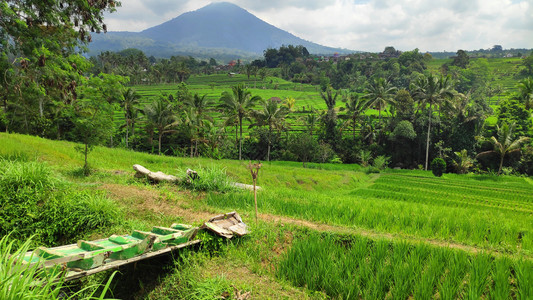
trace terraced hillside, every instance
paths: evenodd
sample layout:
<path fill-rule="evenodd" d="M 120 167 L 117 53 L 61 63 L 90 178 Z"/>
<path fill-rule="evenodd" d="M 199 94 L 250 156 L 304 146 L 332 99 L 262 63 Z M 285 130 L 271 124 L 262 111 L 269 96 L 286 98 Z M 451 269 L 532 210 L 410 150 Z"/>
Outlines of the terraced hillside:
<path fill-rule="evenodd" d="M 83 163 L 83 156 L 76 152 L 73 143 L 52 141 L 29 136 L 0 133 L 0 160 L 33 162 L 51 170 L 43 174 L 55 174 L 73 190 L 98 193 L 98 198 L 107 197 L 122 220 L 113 222 L 113 227 L 103 227 L 86 234 L 93 238 L 172 222 L 198 224 L 212 215 L 237 210 L 250 227 L 251 233 L 248 237 L 229 242 L 210 238 L 203 248 L 181 254 L 176 260 L 165 258 L 122 270 L 121 275 L 113 279 L 113 297 L 122 298 L 152 299 L 191 298 L 201 295 L 206 298 L 215 298 L 223 295 L 249 292 L 257 299 L 289 298 L 398 299 L 479 299 L 530 299 L 533 295 L 533 187 L 530 178 L 446 174 L 440 179 L 425 171 L 387 170 L 376 174 L 358 165 L 312 164 L 303 169 L 300 164 L 288 162 L 264 163 L 260 171 L 258 184 L 263 188 L 258 194 L 259 219 L 256 223 L 253 194 L 248 191 L 201 190 L 179 185 L 154 185 L 133 178 L 132 164 L 139 163 L 152 170 L 179 175 L 187 168 L 199 170 L 202 177 L 209 178 L 211 173 L 226 174 L 231 181 L 251 183 L 247 162 L 158 156 L 119 149 L 96 147 L 88 158 L 95 171 L 88 177 L 81 176 L 79 170 Z M 61 185 L 54 185 L 54 193 L 61 193 Z M 109 279 L 110 273 L 101 275 Z"/>

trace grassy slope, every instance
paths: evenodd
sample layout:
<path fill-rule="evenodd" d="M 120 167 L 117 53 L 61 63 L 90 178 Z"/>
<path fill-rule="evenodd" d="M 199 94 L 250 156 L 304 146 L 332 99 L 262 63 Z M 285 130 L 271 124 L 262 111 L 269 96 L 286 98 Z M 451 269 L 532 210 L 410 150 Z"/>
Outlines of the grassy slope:
<path fill-rule="evenodd" d="M 242 245 L 233 245 L 219 259 L 205 259 L 195 274 L 207 284 L 236 284 L 240 289 L 251 290 L 260 298 L 277 298 L 280 294 L 291 298 L 311 296 L 310 292 L 293 288 L 273 277 L 277 263 L 292 243 L 293 235 L 301 235 L 302 228 L 368 237 L 372 239 L 425 244 L 445 249 L 449 246 L 470 253 L 485 252 L 514 259 L 532 259 L 533 207 L 531 180 L 512 177 L 495 178 L 491 177 L 446 175 L 442 178 L 435 178 L 429 173 L 421 171 L 390 171 L 384 174 L 367 174 L 355 171 L 361 167 L 341 165 L 314 165 L 315 169 L 304 169 L 297 163 L 277 162 L 263 165 L 258 182 L 265 190 L 259 194 L 260 223 L 255 224 L 251 194 L 247 192 L 232 192 L 227 194 L 187 192 L 173 186 L 150 186 L 132 179 L 132 164 L 139 163 L 151 169 L 173 174 L 185 168 L 213 167 L 224 168 L 233 180 L 250 184 L 246 162 L 168 157 L 163 157 L 119 149 L 96 147 L 89 157 L 89 162 L 99 171 L 86 179 L 74 176 L 82 163 L 82 156 L 74 150 L 74 143 L 53 141 L 28 136 L 2 133 L 0 137 L 0 157 L 24 153 L 28 157 L 48 162 L 55 171 L 82 188 L 104 189 L 127 213 L 131 221 L 128 226 L 142 229 L 178 221 L 197 224 L 214 214 L 238 209 L 253 231 L 253 235 L 242 241 Z M 170 272 L 161 277 L 160 281 L 148 283 L 153 290 L 140 294 L 154 299 L 167 292 L 176 273 Z M 238 275 L 226 270 L 235 268 Z M 282 228 L 275 224 L 287 224 Z"/>

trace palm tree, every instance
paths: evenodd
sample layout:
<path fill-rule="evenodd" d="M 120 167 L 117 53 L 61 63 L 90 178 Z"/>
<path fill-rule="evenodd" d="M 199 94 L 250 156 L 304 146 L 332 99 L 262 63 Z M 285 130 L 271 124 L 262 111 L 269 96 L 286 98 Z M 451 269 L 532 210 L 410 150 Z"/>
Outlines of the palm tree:
<path fill-rule="evenodd" d="M 437 78 L 432 75 L 427 76 L 421 76 L 413 83 L 412 83 L 410 88 L 414 99 L 418 100 L 418 108 L 428 108 L 428 126 L 426 148 L 426 153 L 425 170 L 428 169 L 431 123 L 433 111 L 432 112 L 433 107 L 440 107 L 441 104 L 454 96 L 453 85 L 452 80 L 450 76 Z"/>
<path fill-rule="evenodd" d="M 290 111 L 292 111 L 294 109 L 296 101 L 293 97 L 286 97 L 283 102 L 283 106 L 284 106 Z"/>
<path fill-rule="evenodd" d="M 132 134 L 134 134 L 133 130 L 134 128 L 134 121 L 137 115 L 137 110 L 136 105 L 138 105 L 141 97 L 136 91 L 136 90 L 131 88 L 127 88 L 127 89 L 123 91 L 123 98 L 120 106 L 124 109 L 124 114 L 126 125 L 125 123 L 126 133 L 126 148 L 128 148 L 129 134 L 129 130 L 131 124 L 132 126 Z"/>
<path fill-rule="evenodd" d="M 314 109 L 311 110 L 313 111 L 309 114 L 305 116 L 300 118 L 301 122 L 302 120 L 304 124 L 307 128 L 309 132 L 310 136 L 313 136 L 314 129 L 316 125 L 320 118 L 319 117 L 316 110 Z"/>
<path fill-rule="evenodd" d="M 330 86 L 328 86 L 325 92 L 320 92 L 321 97 L 325 102 L 327 106 L 327 110 L 326 114 L 322 118 L 325 125 L 326 132 L 326 136 L 329 144 L 333 146 L 335 143 L 337 135 L 336 132 L 337 121 L 337 117 L 335 109 L 336 104 L 336 100 L 340 92 L 336 92 L 333 96 L 333 88 Z"/>
<path fill-rule="evenodd" d="M 366 89 L 366 94 L 363 98 L 368 99 L 368 105 L 378 110 L 380 127 L 381 125 L 381 114 L 382 110 L 386 108 L 390 104 L 394 104 L 394 96 L 397 90 L 397 88 L 393 86 L 387 81 L 383 78 L 376 78 L 370 86 L 370 87 Z"/>
<path fill-rule="evenodd" d="M 242 125 L 244 117 L 249 117 L 250 113 L 258 100 L 262 99 L 258 96 L 252 96 L 251 92 L 245 89 L 243 85 L 232 86 L 232 94 L 226 91 L 222 93 L 220 100 L 223 102 L 218 106 L 225 110 L 228 116 L 233 116 L 237 117 L 238 122 L 240 131 L 239 144 L 239 160 L 242 160 Z"/>
<path fill-rule="evenodd" d="M 474 160 L 470 157 L 468 156 L 468 152 L 465 148 L 459 152 L 454 152 L 454 153 L 457 157 L 458 158 L 452 162 L 457 170 L 458 174 L 465 174 L 467 173 L 469 168 L 473 166 Z"/>
<path fill-rule="evenodd" d="M 527 78 L 522 80 L 518 83 L 517 87 L 519 91 L 517 97 L 521 102 L 525 104 L 526 108 L 526 109 L 530 110 L 529 109 L 533 108 L 533 79 L 530 77 Z"/>
<path fill-rule="evenodd" d="M 198 118 L 204 118 L 204 113 L 207 109 L 212 103 L 213 101 L 209 99 L 206 98 L 207 94 L 202 95 L 204 96 L 199 96 L 199 95 L 195 93 L 193 97 L 189 97 L 184 100 L 184 105 L 185 105 L 192 108 L 197 112 Z"/>
<path fill-rule="evenodd" d="M 508 154 L 520 151 L 520 145 L 530 139 L 527 137 L 520 137 L 514 140 L 513 139 L 513 131 L 515 128 L 515 122 L 508 126 L 505 122 L 501 127 L 497 126 L 497 138 L 493 136 L 488 140 L 493 146 L 493 150 L 491 150 L 479 153 L 478 156 L 485 156 L 491 154 L 496 154 L 500 156 L 500 160 L 498 174 L 500 176 L 504 160 L 504 157 Z"/>
<path fill-rule="evenodd" d="M 190 139 L 190 156 L 191 158 L 198 155 L 198 142 L 203 141 L 201 131 L 204 125 L 203 122 L 205 121 L 208 123 L 210 122 L 208 120 L 203 120 L 199 118 L 196 110 L 192 107 L 188 107 L 183 113 L 183 123 L 189 131 Z"/>
<path fill-rule="evenodd" d="M 200 141 L 202 128 L 204 127 L 204 121 L 211 122 L 214 120 L 209 116 L 205 115 L 206 108 L 213 104 L 211 100 L 206 98 L 207 95 L 199 96 L 198 94 L 194 94 L 193 97 L 189 97 L 184 100 L 184 105 L 188 108 L 185 112 L 185 121 L 187 125 L 191 128 L 191 137 L 193 137 L 195 141 L 195 149 L 194 154 L 198 156 L 198 142 Z M 191 141 L 191 158 L 193 153 L 192 150 L 192 138 Z"/>
<path fill-rule="evenodd" d="M 365 112 L 368 107 L 368 100 L 361 97 L 360 98 L 358 94 L 354 93 L 349 95 L 342 101 L 346 103 L 347 114 L 346 114 L 352 122 L 352 128 L 353 138 L 355 141 L 355 134 L 358 118 Z"/>
<path fill-rule="evenodd" d="M 274 101 L 264 101 L 261 110 L 255 112 L 254 116 L 257 122 L 250 126 L 268 126 L 268 140 L 267 161 L 270 161 L 270 151 L 271 147 L 272 133 L 273 129 L 281 130 L 283 127 L 285 118 L 289 112 L 288 108 L 284 106 L 279 105 Z"/>
<path fill-rule="evenodd" d="M 145 106 L 143 112 L 147 119 L 149 125 L 156 129 L 158 133 L 158 154 L 161 155 L 161 142 L 163 134 L 173 132 L 171 128 L 177 126 L 177 121 L 172 108 L 172 104 L 167 101 L 164 97 L 160 97 L 149 104 Z"/>

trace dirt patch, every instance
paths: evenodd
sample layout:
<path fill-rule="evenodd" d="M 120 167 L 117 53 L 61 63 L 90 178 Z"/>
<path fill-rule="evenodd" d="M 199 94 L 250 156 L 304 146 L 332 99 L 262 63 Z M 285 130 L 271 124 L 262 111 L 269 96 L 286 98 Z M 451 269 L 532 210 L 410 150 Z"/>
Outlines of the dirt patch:
<path fill-rule="evenodd" d="M 193 196 L 187 192 L 172 192 L 178 194 L 178 200 L 173 199 L 169 199 L 162 192 L 155 190 L 145 189 L 141 187 L 133 186 L 128 186 L 116 184 L 103 184 L 100 189 L 107 191 L 112 199 L 115 199 L 130 207 L 141 210 L 151 211 L 155 213 L 181 217 L 188 223 L 195 224 L 202 223 L 215 215 L 211 212 L 195 210 L 186 208 L 188 206 L 188 202 L 180 199 L 193 199 L 190 201 L 194 201 Z"/>
<path fill-rule="evenodd" d="M 234 263 L 221 259 L 212 259 L 204 269 L 203 276 L 208 277 L 222 276 L 226 279 L 233 283 L 234 287 L 245 286 L 250 288 L 252 299 L 309 299 L 309 296 L 301 289 L 293 287 L 288 284 L 277 281 L 275 279 L 272 275 L 266 274 L 258 274 L 243 266 L 239 263 Z"/>

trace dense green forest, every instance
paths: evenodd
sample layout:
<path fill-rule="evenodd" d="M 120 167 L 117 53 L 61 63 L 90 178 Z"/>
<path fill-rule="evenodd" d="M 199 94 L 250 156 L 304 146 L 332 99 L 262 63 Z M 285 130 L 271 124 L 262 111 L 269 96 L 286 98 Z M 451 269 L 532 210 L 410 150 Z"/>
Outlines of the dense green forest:
<path fill-rule="evenodd" d="M 3 6 L 2 45 L 1 99 L 0 130 L 37 135 L 48 138 L 81 142 L 80 152 L 84 155 L 88 170 L 88 154 L 94 145 L 121 147 L 170 155 L 182 155 L 262 160 L 287 160 L 375 164 L 392 167 L 428 169 L 434 159 L 444 159 L 446 172 L 500 172 L 531 174 L 533 170 L 533 154 L 527 138 L 532 135 L 530 114 L 533 84 L 533 55 L 526 53 L 514 58 L 492 58 L 505 51 L 499 46 L 491 49 L 492 56 L 471 58 L 466 51 L 458 50 L 454 58 L 438 60 L 416 50 L 402 52 L 387 46 L 382 53 L 365 53 L 328 57 L 312 56 L 304 46 L 283 46 L 278 49 L 265 49 L 264 58 L 247 63 L 239 61 L 220 66 L 214 59 L 202 61 L 189 57 L 172 56 L 169 60 L 148 57 L 138 49 L 108 52 L 87 59 L 80 55 L 78 49 L 91 40 L 88 31 L 106 31 L 100 15 L 104 9 L 114 10 L 115 2 L 109 1 L 89 8 L 90 16 L 74 5 L 60 12 L 39 8 L 73 19 L 72 27 L 62 29 L 36 15 L 31 6 Z M 169 85 L 157 97 L 145 98 L 137 90 L 152 86 L 157 94 L 162 85 Z M 306 98 L 321 99 L 322 104 L 301 105 Z M 243 80 L 223 80 L 215 74 L 227 74 L 228 79 L 235 76 Z M 259 95 L 273 89 L 275 94 L 267 98 Z M 295 97 L 288 90 L 303 92 Z M 21 20 L 21 12 L 29 16 Z M 204 91 L 208 85 L 212 92 Z"/>
<path fill-rule="evenodd" d="M 189 57 L 172 57 L 166 60 L 147 56 L 140 50 L 130 49 L 119 52 L 104 52 L 88 60 L 74 53 L 66 57 L 49 57 L 53 53 L 42 47 L 30 57 L 3 61 L 6 67 L 3 94 L 3 112 L 0 125 L 2 130 L 81 142 L 85 145 L 79 149 L 86 156 L 92 146 L 100 144 L 166 154 L 262 160 L 287 160 L 375 164 L 392 167 L 428 169 L 431 161 L 437 158 L 445 160 L 447 172 L 481 172 L 532 173 L 532 153 L 525 138 L 530 136 L 531 120 L 532 56 L 513 58 L 472 58 L 462 49 L 452 59 L 435 59 L 416 50 L 401 52 L 389 46 L 382 53 L 324 57 L 311 56 L 303 46 L 289 46 L 265 50 L 264 59 L 245 64 L 239 61 L 229 65 L 220 65 L 213 59 L 202 61 Z M 5 59 L 15 54 L 4 53 Z"/>

